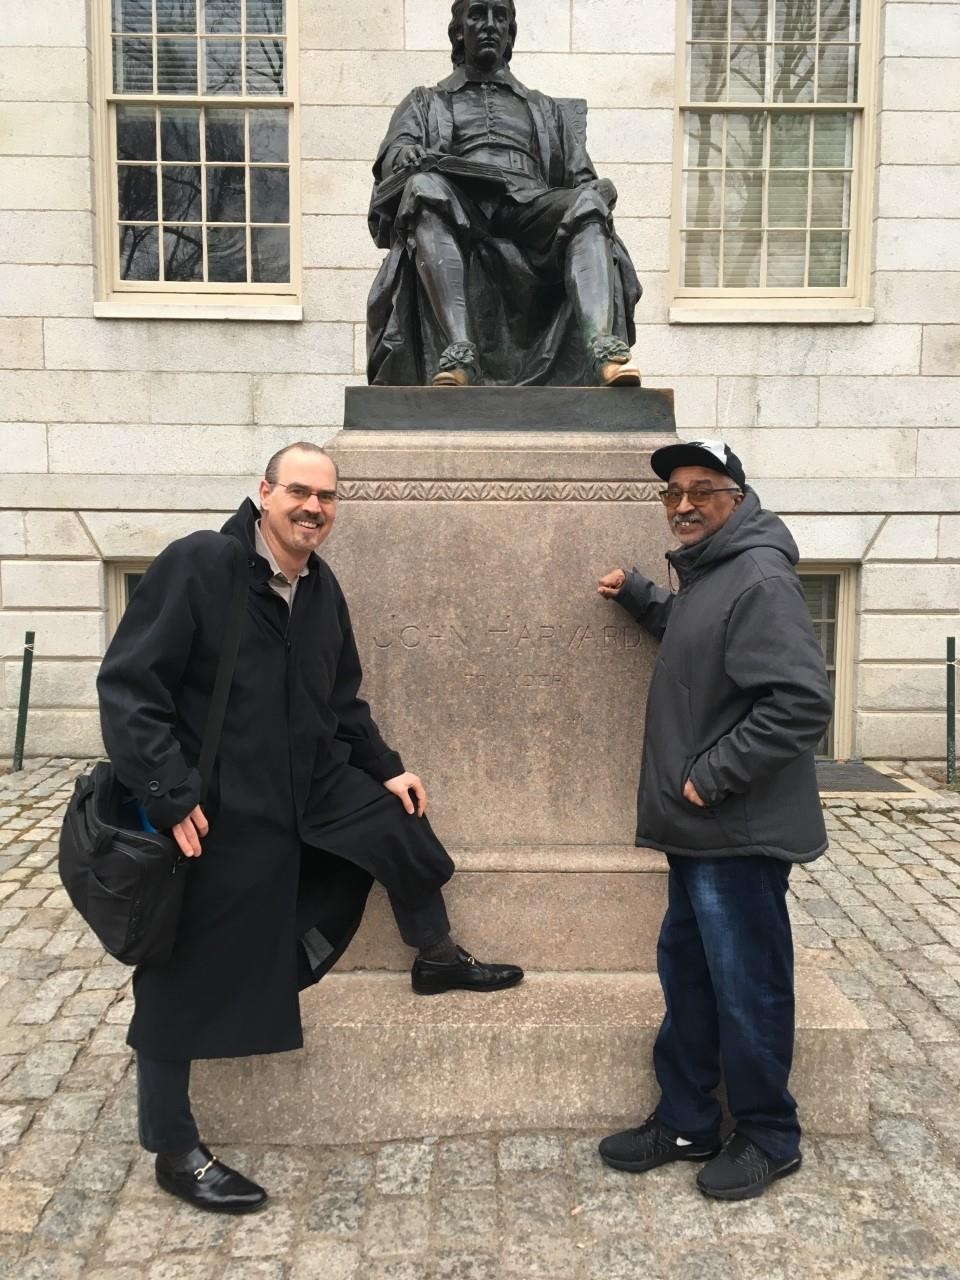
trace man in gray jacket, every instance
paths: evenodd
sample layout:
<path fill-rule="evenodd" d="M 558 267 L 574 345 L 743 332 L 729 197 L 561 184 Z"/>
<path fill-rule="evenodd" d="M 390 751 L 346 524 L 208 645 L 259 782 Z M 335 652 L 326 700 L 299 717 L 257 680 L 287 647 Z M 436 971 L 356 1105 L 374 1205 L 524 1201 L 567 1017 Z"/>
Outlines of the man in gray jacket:
<path fill-rule="evenodd" d="M 762 509 L 735 454 L 720 440 L 669 445 L 653 453 L 650 466 L 668 485 L 661 493 L 670 527 L 681 545 L 666 556 L 681 585 L 674 595 L 635 571 L 615 570 L 599 579 L 599 594 L 617 601 L 661 643 L 648 695 L 636 843 L 665 852 L 669 863 L 669 901 L 658 944 L 658 967 L 667 1010 L 654 1047 L 654 1065 L 662 1097 L 644 1125 L 603 1139 L 600 1156 L 613 1167 L 642 1172 L 674 1160 L 708 1161 L 696 1181 L 704 1194 L 730 1200 L 748 1199 L 800 1166 L 800 1129 L 788 1083 L 794 1044 L 793 948 L 786 896 L 791 865 L 819 857 L 827 843 L 818 795 L 813 752 L 832 715 L 832 692 L 796 572 L 797 546 L 780 518 Z M 719 1140 L 721 1108 L 713 1095 L 722 1066 L 735 1130 L 723 1148 Z"/>

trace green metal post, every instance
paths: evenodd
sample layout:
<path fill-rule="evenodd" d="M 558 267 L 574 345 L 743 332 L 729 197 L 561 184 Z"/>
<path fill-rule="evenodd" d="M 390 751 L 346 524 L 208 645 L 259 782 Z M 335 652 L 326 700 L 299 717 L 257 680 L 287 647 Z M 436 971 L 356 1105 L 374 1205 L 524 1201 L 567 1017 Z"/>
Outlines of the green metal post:
<path fill-rule="evenodd" d="M 956 637 L 947 637 L 947 685 L 946 689 L 947 707 L 947 784 L 953 786 L 956 782 Z"/>
<path fill-rule="evenodd" d="M 14 772 L 22 769 L 31 678 L 35 635 L 34 631 L 26 631 L 21 677 L 19 706 L 12 766 Z"/>

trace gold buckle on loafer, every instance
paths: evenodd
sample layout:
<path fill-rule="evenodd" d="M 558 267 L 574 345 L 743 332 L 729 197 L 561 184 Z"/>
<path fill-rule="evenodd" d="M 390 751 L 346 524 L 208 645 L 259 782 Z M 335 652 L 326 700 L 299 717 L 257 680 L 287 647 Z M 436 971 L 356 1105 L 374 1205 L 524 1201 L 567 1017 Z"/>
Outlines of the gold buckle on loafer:
<path fill-rule="evenodd" d="M 202 1180 L 207 1171 L 217 1162 L 216 1157 L 212 1157 L 204 1166 L 194 1172 L 194 1176 L 198 1182 Z"/>

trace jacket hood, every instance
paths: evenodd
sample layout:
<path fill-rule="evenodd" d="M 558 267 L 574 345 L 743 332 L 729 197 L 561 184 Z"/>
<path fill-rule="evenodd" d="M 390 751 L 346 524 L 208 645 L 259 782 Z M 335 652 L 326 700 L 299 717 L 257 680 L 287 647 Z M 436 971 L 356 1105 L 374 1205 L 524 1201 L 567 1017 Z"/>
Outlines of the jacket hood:
<path fill-rule="evenodd" d="M 747 486 L 744 499 L 727 522 L 713 534 L 700 542 L 668 551 L 666 557 L 682 582 L 688 582 L 718 564 L 742 553 L 765 547 L 780 551 L 793 566 L 799 561 L 799 552 L 793 537 L 780 517 L 762 508 L 756 492 Z"/>

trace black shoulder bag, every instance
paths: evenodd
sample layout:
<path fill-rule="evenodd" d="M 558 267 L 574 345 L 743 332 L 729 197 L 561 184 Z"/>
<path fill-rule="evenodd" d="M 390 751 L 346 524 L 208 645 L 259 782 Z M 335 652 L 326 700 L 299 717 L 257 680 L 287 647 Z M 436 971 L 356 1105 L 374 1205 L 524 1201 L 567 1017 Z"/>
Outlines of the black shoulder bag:
<path fill-rule="evenodd" d="M 138 824 L 136 799 L 118 779 L 109 761 L 102 761 L 77 779 L 72 797 L 68 803 L 60 835 L 58 864 L 60 877 L 73 904 L 110 954 L 125 964 L 161 964 L 169 959 L 175 943 L 188 862 L 170 835 L 142 829 Z M 238 651 L 247 592 L 245 566 L 239 565 L 236 572 L 228 617 L 197 767 L 201 780 L 201 804 L 206 796 L 218 748 Z"/>

